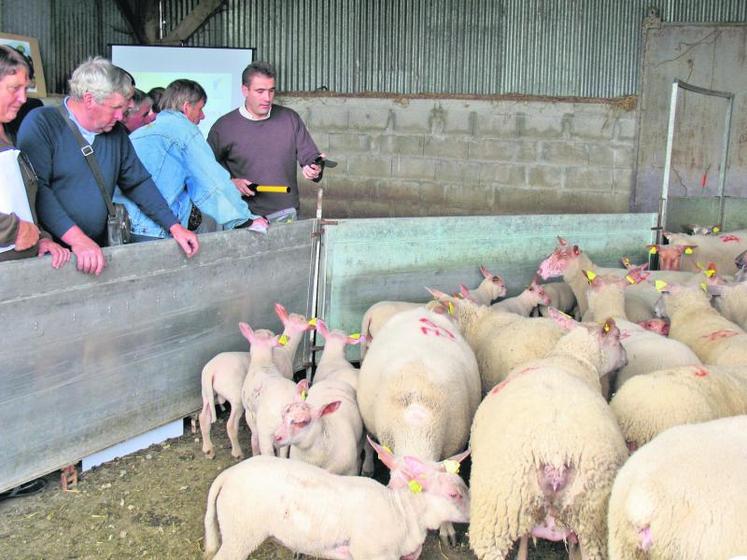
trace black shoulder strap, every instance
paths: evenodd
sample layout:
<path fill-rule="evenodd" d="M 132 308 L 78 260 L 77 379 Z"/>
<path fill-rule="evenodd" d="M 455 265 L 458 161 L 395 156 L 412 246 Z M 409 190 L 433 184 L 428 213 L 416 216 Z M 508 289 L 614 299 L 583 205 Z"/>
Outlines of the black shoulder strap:
<path fill-rule="evenodd" d="M 58 108 L 64 120 L 81 148 L 81 152 L 90 168 L 107 206 L 109 216 L 115 216 L 115 210 L 111 198 L 106 190 L 103 177 L 99 166 L 94 156 L 94 152 L 93 148 L 85 139 L 76 125 L 70 117 L 68 112 L 63 103 Z"/>

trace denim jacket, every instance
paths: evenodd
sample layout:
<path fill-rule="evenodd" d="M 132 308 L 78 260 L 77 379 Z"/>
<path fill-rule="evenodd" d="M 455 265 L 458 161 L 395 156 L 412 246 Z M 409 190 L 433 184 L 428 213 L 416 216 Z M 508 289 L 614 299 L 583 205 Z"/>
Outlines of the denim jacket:
<path fill-rule="evenodd" d="M 196 125 L 191 122 L 180 112 L 168 110 L 160 112 L 155 122 L 138 129 L 129 136 L 140 160 L 151 175 L 157 187 L 182 225 L 187 228 L 192 203 L 228 230 L 257 216 L 251 212 L 232 182 L 228 173 L 215 159 L 212 151 Z M 125 205 L 129 214 L 132 234 L 154 237 L 167 237 L 168 233 L 146 215 L 117 189 L 113 200 Z"/>

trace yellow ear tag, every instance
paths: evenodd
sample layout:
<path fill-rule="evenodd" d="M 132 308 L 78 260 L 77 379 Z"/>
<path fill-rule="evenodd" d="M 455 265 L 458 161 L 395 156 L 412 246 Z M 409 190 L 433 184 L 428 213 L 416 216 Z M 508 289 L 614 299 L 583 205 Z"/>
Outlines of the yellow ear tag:
<path fill-rule="evenodd" d="M 717 272 L 713 269 L 708 269 L 704 270 L 704 273 L 707 278 L 712 278 L 716 273 Z"/>
<path fill-rule="evenodd" d="M 448 311 L 449 315 L 454 315 L 454 306 L 452 302 L 450 300 L 448 303 Z"/>
<path fill-rule="evenodd" d="M 392 454 L 394 453 L 392 451 L 388 446 L 384 445 L 382 447 L 387 453 Z"/>
<path fill-rule="evenodd" d="M 667 287 L 667 283 L 665 281 L 661 280 L 656 280 L 655 283 L 655 288 L 657 291 L 661 291 Z"/>
<path fill-rule="evenodd" d="M 309 319 L 308 324 L 311 326 L 316 327 L 317 323 L 317 319 L 315 317 L 311 317 L 313 318 Z"/>
<path fill-rule="evenodd" d="M 625 278 L 630 284 L 634 284 L 636 283 L 634 278 L 629 274 L 625 276 Z"/>
<path fill-rule="evenodd" d="M 713 234 L 714 233 L 718 233 L 720 232 L 720 228 L 718 226 L 714 226 L 712 229 Z"/>
<path fill-rule="evenodd" d="M 287 344 L 289 340 L 287 335 L 283 334 L 278 338 L 278 343 L 281 345 L 287 345 Z"/>
<path fill-rule="evenodd" d="M 689 255 L 693 254 L 693 250 L 691 247 L 687 247 L 684 249 L 684 253 L 687 255 Z"/>
<path fill-rule="evenodd" d="M 649 254 L 653 255 L 657 253 L 657 248 L 656 246 L 652 246 L 649 250 Z"/>
<path fill-rule="evenodd" d="M 349 338 L 356 340 L 360 339 L 361 335 L 360 333 L 353 333 L 349 335 Z"/>
<path fill-rule="evenodd" d="M 630 259 L 628 257 L 624 257 L 622 261 L 622 264 L 627 268 L 631 263 Z"/>
<path fill-rule="evenodd" d="M 301 399 L 302 400 L 306 400 L 308 396 L 308 392 L 305 390 L 303 390 L 300 395 Z"/>
<path fill-rule="evenodd" d="M 422 485 L 417 481 L 413 479 L 408 482 L 408 486 L 411 492 L 415 494 L 421 493 L 423 489 Z"/>
<path fill-rule="evenodd" d="M 597 274 L 595 272 L 591 271 L 586 271 L 585 273 L 588 281 L 591 282 L 597 277 Z"/>
<path fill-rule="evenodd" d="M 603 332 L 605 333 L 609 333 L 611 329 L 611 328 L 610 324 L 607 322 L 605 322 L 603 326 Z"/>
<path fill-rule="evenodd" d="M 699 285 L 702 290 L 707 293 L 707 284 L 705 282 L 701 282 Z"/>
<path fill-rule="evenodd" d="M 446 460 L 442 462 L 446 471 L 447 472 L 453 474 L 458 474 L 460 469 L 460 463 L 454 460 Z"/>

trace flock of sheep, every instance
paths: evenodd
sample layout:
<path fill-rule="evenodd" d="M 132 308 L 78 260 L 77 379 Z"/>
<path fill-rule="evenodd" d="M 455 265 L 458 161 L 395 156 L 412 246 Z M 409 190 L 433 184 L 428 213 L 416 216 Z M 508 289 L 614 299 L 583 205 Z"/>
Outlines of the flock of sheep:
<path fill-rule="evenodd" d="M 479 559 L 506 559 L 518 541 L 518 558 L 527 559 L 530 538 L 565 541 L 571 558 L 604 559 L 728 560 L 747 554 L 747 338 L 746 230 L 718 235 L 672 236 L 669 245 L 648 247 L 668 270 L 648 271 L 623 259 L 624 268 L 598 268 L 580 248 L 561 239 L 525 292 L 490 305 L 507 294 L 503 280 L 482 267 L 481 286 L 448 294 L 432 289 L 429 303 L 378 302 L 364 314 L 361 335 L 349 335 L 275 305 L 285 331 L 280 335 L 240 323 L 251 352 L 222 352 L 205 365 L 202 375 L 203 408 L 199 416 L 204 454 L 214 457 L 209 428 L 216 419 L 215 401 L 232 405 L 227 427 L 234 458 L 243 458 L 237 432 L 243 411 L 251 433 L 252 457 L 224 470 L 210 487 L 205 518 L 205 558 L 244 560 L 268 537 L 299 553 L 335 559 L 418 559 L 428 530 L 438 529 L 444 544 L 456 544 L 453 523 L 469 523 L 469 544 Z M 305 333 L 314 327 L 326 343 L 312 383 L 293 382 L 292 359 Z M 374 452 L 391 473 L 387 487 L 373 480 Z M 346 345 L 361 345 L 360 370 L 345 359 Z M 460 463 L 471 453 L 469 489 L 459 474 Z"/>

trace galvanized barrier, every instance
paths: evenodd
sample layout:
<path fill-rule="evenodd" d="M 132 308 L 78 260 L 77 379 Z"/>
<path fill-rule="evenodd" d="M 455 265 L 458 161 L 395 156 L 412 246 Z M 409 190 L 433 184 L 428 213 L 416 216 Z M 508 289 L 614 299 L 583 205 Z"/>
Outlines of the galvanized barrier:
<path fill-rule="evenodd" d="M 3 328 L 0 361 L 0 492 L 77 461 L 83 457 L 200 409 L 200 374 L 202 366 L 217 352 L 249 349 L 236 327 L 239 320 L 274 329 L 281 328 L 272 306 L 278 300 L 291 312 L 306 313 L 314 220 L 273 227 L 267 236 L 243 230 L 200 235 L 201 253 L 188 261 L 172 240 L 104 249 L 109 265 L 98 278 L 78 273 L 71 262 L 64 270 L 52 270 L 48 258 L 0 263 L 0 318 Z"/>
<path fill-rule="evenodd" d="M 657 214 L 542 215 L 343 220 L 324 227 L 321 294 L 321 315 L 331 327 L 343 329 L 349 332 L 359 330 L 362 315 L 371 304 L 383 300 L 428 301 L 427 286 L 452 293 L 462 282 L 473 289 L 480 283 L 479 265 L 484 265 L 491 271 L 504 277 L 510 295 L 518 293 L 530 282 L 540 261 L 554 249 L 558 234 L 581 246 L 597 264 L 604 266 L 620 266 L 619 259 L 628 255 L 636 264 L 647 261 L 646 244 L 653 242 Z M 359 352 L 351 350 L 348 357 L 357 360 Z"/>

